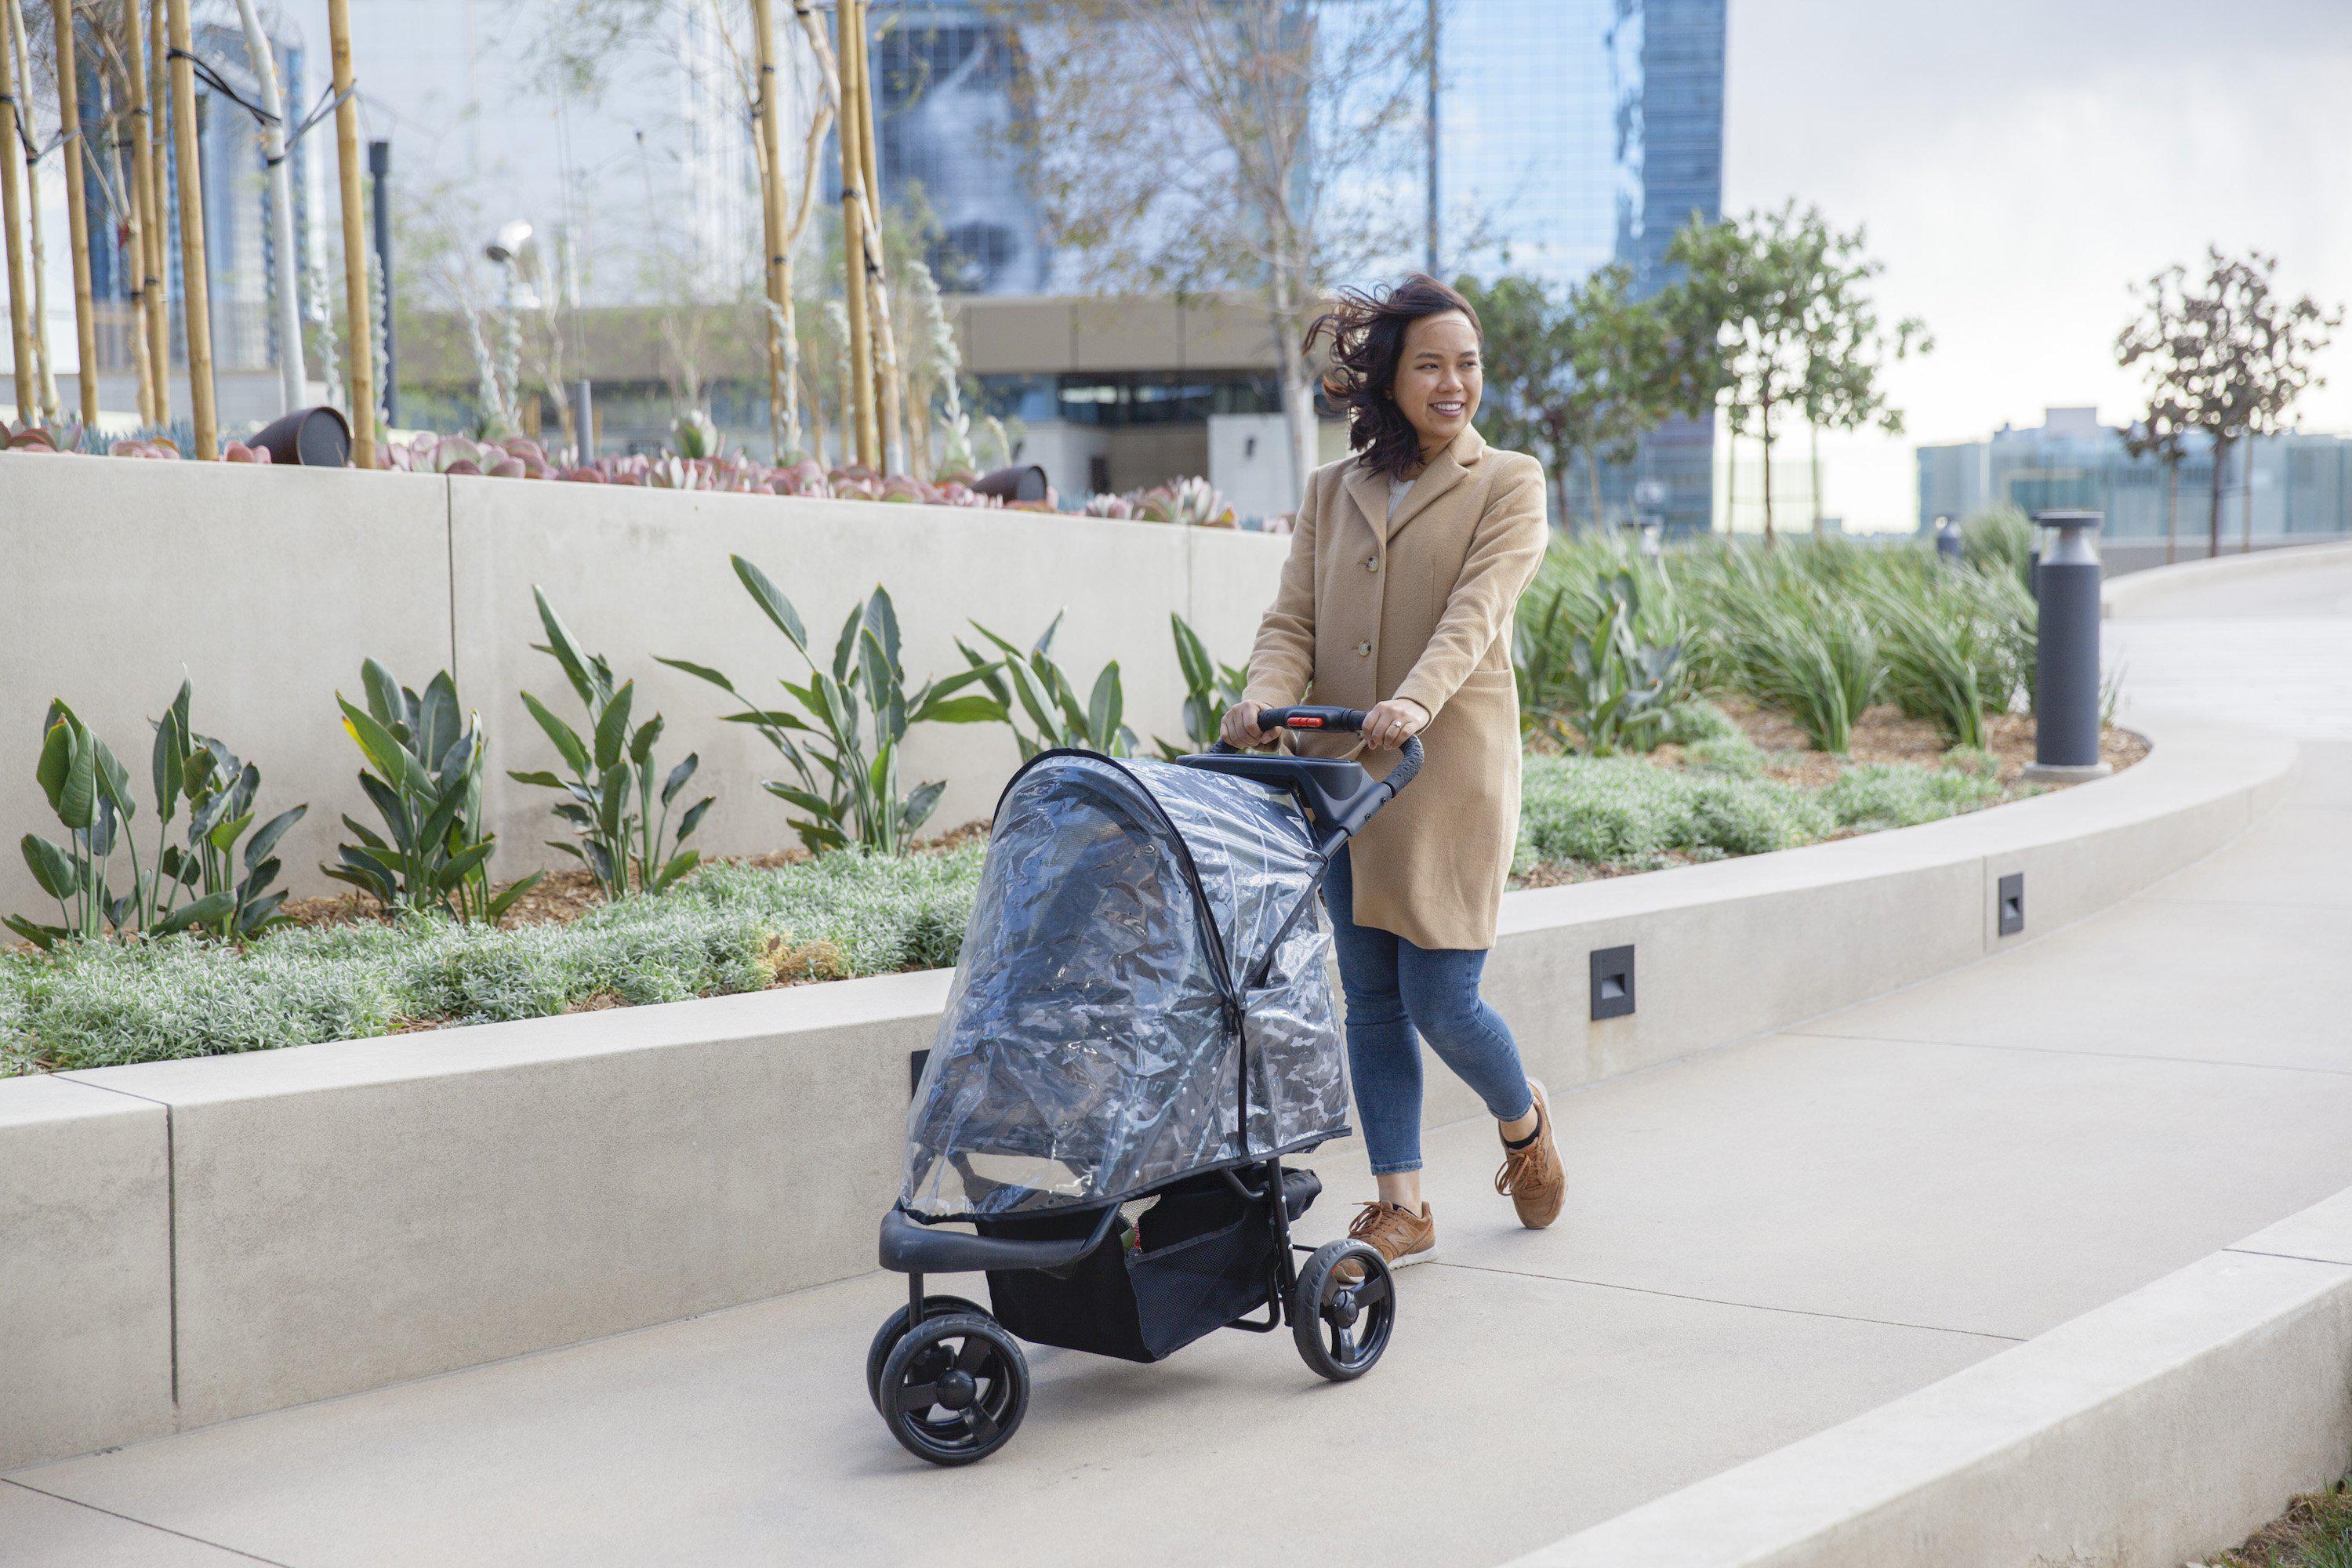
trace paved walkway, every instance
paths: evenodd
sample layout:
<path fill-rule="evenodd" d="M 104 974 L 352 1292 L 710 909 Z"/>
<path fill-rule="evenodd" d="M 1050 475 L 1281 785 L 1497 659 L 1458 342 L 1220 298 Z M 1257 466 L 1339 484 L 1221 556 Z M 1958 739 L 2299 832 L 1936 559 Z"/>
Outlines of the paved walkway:
<path fill-rule="evenodd" d="M 903 1456 L 867 1407 L 857 1373 L 871 1328 L 899 1299 L 896 1279 L 871 1277 L 641 1332 L 21 1472 L 0 1481 L 0 1563 L 99 1565 L 702 1564 L 887 1563 L 1494 1563 L 1933 1382 L 2352 1184 L 2352 1021 L 2341 1005 L 2352 929 L 2352 564 L 2166 601 L 2166 618 L 2111 626 L 2136 709 L 2233 712 L 2310 741 L 2294 801 L 2222 852 L 2096 919 L 1905 992 L 1801 1026 L 1563 1096 L 1557 1108 L 1573 1194 L 1556 1229 L 1521 1232 L 1486 1184 L 1496 1156 L 1490 1131 L 1464 1124 L 1429 1141 L 1444 1259 L 1402 1275 L 1400 1334 L 1374 1375 L 1340 1387 L 1307 1376 L 1286 1341 L 1220 1334 L 1153 1368 L 1038 1350 L 1029 1424 L 987 1464 L 940 1473 Z M 1334 1233 L 1361 1168 L 1334 1161 L 1316 1234 Z"/>

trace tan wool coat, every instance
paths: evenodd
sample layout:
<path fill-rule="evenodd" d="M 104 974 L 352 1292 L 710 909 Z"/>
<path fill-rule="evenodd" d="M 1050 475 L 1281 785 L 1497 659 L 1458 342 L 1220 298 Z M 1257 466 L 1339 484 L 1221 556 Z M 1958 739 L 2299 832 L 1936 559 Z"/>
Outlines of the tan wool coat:
<path fill-rule="evenodd" d="M 1521 735 L 1511 652 L 1513 607 L 1535 574 L 1548 542 L 1543 471 L 1532 457 L 1490 449 L 1472 428 L 1425 466 L 1390 517 L 1388 479 L 1348 458 L 1315 471 L 1297 515 L 1291 553 L 1252 651 L 1246 699 L 1273 706 L 1304 702 L 1363 709 L 1392 697 L 1411 700 L 1429 710 L 1423 772 L 1352 841 L 1354 919 L 1432 949 L 1491 949 L 1518 826 Z M 1352 736 L 1296 736 L 1308 754 L 1349 755 Z M 1365 754 L 1367 767 L 1383 776 L 1401 754 L 1393 750 Z"/>

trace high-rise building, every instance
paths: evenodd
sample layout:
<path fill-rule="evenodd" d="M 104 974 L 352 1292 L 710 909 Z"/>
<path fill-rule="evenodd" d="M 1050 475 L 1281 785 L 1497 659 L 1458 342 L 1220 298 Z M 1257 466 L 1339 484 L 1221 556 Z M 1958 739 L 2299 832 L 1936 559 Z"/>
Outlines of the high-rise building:
<path fill-rule="evenodd" d="M 1612 260 L 1626 263 L 1645 295 L 1671 279 L 1664 254 L 1675 232 L 1694 217 L 1712 223 L 1720 216 L 1726 0 L 1454 0 L 1438 10 L 1435 159 L 1439 226 L 1432 246 L 1445 270 L 1517 271 L 1562 289 Z M 1675 530 L 1706 530 L 1712 516 L 1712 424 L 1675 421 L 1648 438 L 1634 463 L 1607 476 L 1603 500 L 1612 513 L 1659 512 Z"/>

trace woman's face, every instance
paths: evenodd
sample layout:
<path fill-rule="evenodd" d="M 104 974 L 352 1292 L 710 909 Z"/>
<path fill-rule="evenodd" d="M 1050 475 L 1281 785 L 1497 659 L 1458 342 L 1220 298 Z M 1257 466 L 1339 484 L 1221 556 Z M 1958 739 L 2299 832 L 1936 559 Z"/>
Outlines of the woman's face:
<path fill-rule="evenodd" d="M 1394 401 L 1418 434 L 1424 455 L 1450 443 L 1470 422 L 1478 408 L 1483 387 L 1479 339 L 1468 318 L 1456 310 L 1412 321 L 1407 326 L 1392 391 Z"/>

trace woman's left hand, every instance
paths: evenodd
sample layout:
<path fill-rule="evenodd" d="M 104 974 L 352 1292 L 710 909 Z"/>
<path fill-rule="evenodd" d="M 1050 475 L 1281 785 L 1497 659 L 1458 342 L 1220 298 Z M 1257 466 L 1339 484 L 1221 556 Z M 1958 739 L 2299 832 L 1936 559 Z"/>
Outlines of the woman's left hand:
<path fill-rule="evenodd" d="M 1374 751 L 1400 748 L 1404 742 L 1424 729 L 1431 721 L 1431 714 L 1419 704 L 1409 700 L 1392 699 L 1379 703 L 1367 711 L 1360 731 L 1367 746 Z"/>

